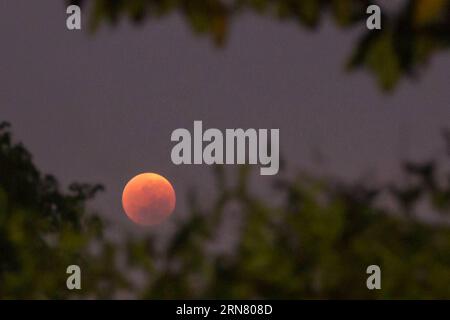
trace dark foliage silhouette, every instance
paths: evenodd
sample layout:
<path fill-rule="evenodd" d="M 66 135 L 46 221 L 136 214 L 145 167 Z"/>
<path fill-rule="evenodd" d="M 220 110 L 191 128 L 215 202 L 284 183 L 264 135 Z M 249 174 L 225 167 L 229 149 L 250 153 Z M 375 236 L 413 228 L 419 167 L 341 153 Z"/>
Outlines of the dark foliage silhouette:
<path fill-rule="evenodd" d="M 87 211 L 86 202 L 94 197 L 103 187 L 99 185 L 73 183 L 67 192 L 61 191 L 56 178 L 50 175 L 42 175 L 32 162 L 32 157 L 23 145 L 13 143 L 8 123 L 1 123 L 0 128 L 0 299 L 9 298 L 68 298 L 74 296 L 66 287 L 66 267 L 73 264 L 82 265 L 86 278 L 83 282 L 83 296 L 112 297 L 113 291 L 110 285 L 122 287 L 127 284 L 114 267 L 116 248 L 102 238 L 103 222 L 98 216 Z M 92 253 L 92 246 L 98 246 L 100 253 L 96 254 Z"/>
<path fill-rule="evenodd" d="M 67 264 L 79 264 L 83 271 L 83 288 L 75 297 L 114 297 L 125 289 L 134 297 L 157 298 L 448 298 L 450 278 L 450 230 L 448 224 L 430 223 L 419 219 L 416 214 L 426 205 L 430 212 L 446 216 L 450 208 L 450 174 L 432 162 L 422 164 L 404 163 L 405 183 L 370 188 L 364 183 L 346 184 L 330 179 L 320 179 L 301 172 L 295 179 L 279 179 L 274 182 L 274 193 L 285 199 L 278 205 L 253 195 L 247 186 L 249 167 L 242 167 L 236 182 L 231 181 L 222 167 L 216 167 L 217 197 L 209 208 L 203 208 L 195 194 L 190 196 L 190 213 L 187 218 L 177 221 L 175 233 L 161 250 L 155 237 L 129 238 L 118 245 L 110 243 L 100 236 L 106 225 L 86 208 L 86 204 L 102 187 L 74 183 L 68 192 L 61 192 L 55 177 L 42 175 L 33 164 L 30 155 L 22 145 L 13 143 L 7 126 L 2 124 L 0 139 L 0 298 L 65 298 L 74 296 L 65 286 Z M 235 244 L 230 251 L 212 250 L 211 245 L 221 234 L 221 225 L 229 218 L 230 206 L 238 213 L 239 226 L 234 230 Z M 366 267 L 373 264 L 380 265 L 383 273 L 382 290 L 369 291 L 366 287 Z M 381 194 L 390 197 L 390 209 L 376 203 Z M 134 271 L 141 274 L 139 284 L 134 283 L 129 277 Z M 126 259 L 119 268 L 117 261 L 120 255 Z M 89 250 L 95 243 L 98 248 L 95 254 Z"/>
<path fill-rule="evenodd" d="M 450 47 L 450 0 L 405 0 L 403 7 L 397 11 L 387 9 L 381 1 L 355 0 L 281 0 L 277 1 L 263 0 L 236 0 L 232 1 L 210 0 L 132 0 L 117 0 L 111 1 L 93 0 L 90 23 L 91 30 L 96 30 L 103 22 L 115 25 L 124 17 L 138 24 L 142 24 L 145 20 L 165 17 L 174 13 L 180 14 L 187 22 L 194 32 L 210 36 L 218 46 L 224 45 L 228 36 L 230 24 L 243 13 L 248 12 L 285 21 L 292 21 L 307 29 L 316 30 L 325 16 L 331 16 L 339 28 L 363 28 L 366 24 L 367 15 L 366 10 L 370 4 L 379 4 L 383 11 L 382 30 L 378 31 L 364 30 L 347 65 L 350 70 L 364 68 L 373 73 L 382 89 L 392 90 L 403 76 L 416 77 L 434 54 Z M 87 1 L 71 0 L 70 4 L 87 5 Z"/>

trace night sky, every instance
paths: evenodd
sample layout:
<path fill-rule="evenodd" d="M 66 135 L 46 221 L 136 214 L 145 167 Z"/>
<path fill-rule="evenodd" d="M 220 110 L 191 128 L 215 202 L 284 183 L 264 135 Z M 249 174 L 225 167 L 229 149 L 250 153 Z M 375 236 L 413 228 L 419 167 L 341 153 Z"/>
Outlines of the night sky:
<path fill-rule="evenodd" d="M 281 153 L 287 164 L 289 172 L 304 169 L 345 179 L 355 179 L 367 176 L 383 181 L 399 176 L 399 161 L 406 158 L 422 159 L 442 153 L 441 127 L 450 127 L 449 54 L 437 54 L 418 79 L 403 81 L 393 94 L 382 93 L 372 77 L 364 72 L 346 73 L 345 64 L 362 29 L 338 30 L 327 20 L 318 31 L 307 31 L 292 23 L 283 23 L 249 14 L 242 15 L 232 24 L 231 35 L 224 49 L 215 47 L 210 39 L 194 35 L 181 18 L 175 15 L 137 27 L 124 22 L 117 28 L 103 27 L 95 34 L 68 31 L 65 26 L 66 13 L 63 1 L 55 0 L 36 1 L 8 0 L 0 2 L 0 119 L 11 121 L 16 141 L 22 141 L 32 153 L 39 168 L 58 177 L 64 186 L 73 180 L 103 183 L 108 190 L 95 201 L 95 206 L 118 225 L 133 228 L 121 209 L 120 199 L 123 186 L 135 174 L 148 171 L 162 174 L 172 181 L 177 193 L 179 203 L 175 214 L 182 214 L 186 192 L 191 185 L 197 188 L 204 202 L 210 196 L 211 169 L 206 166 L 174 166 L 170 159 L 171 144 L 170 135 L 175 128 L 192 129 L 194 120 L 202 120 L 205 128 L 280 128 Z M 253 184 L 269 185 L 272 178 L 255 176 Z"/>

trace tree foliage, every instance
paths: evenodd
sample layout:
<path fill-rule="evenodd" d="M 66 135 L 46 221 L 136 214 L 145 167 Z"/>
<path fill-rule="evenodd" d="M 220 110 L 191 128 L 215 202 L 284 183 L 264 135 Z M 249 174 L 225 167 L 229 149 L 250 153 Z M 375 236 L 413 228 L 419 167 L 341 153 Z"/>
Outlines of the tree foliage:
<path fill-rule="evenodd" d="M 55 177 L 41 174 L 32 161 L 32 157 L 22 144 L 13 143 L 8 123 L 1 123 L 0 128 L 0 299 L 17 298 L 23 299 L 38 298 L 68 298 L 78 296 L 66 289 L 66 268 L 70 265 L 77 264 L 83 267 L 83 289 L 82 296 L 112 297 L 113 292 L 111 286 L 122 287 L 127 284 L 115 267 L 116 248 L 102 238 L 104 224 L 98 215 L 87 212 L 86 203 L 104 188 L 99 185 L 72 183 L 67 192 L 62 192 Z M 99 254 L 92 250 L 94 246 L 98 247 Z"/>
<path fill-rule="evenodd" d="M 450 249 L 450 229 L 448 224 L 431 224 L 416 218 L 421 204 L 427 204 L 431 211 L 447 216 L 450 208 L 450 173 L 437 173 L 437 167 L 431 163 L 419 164 L 405 163 L 405 173 L 410 183 L 373 188 L 361 183 L 344 184 L 326 179 L 318 179 L 302 173 L 294 180 L 281 179 L 274 184 L 274 195 L 279 194 L 284 199 L 280 205 L 251 194 L 247 185 L 248 168 L 242 168 L 237 184 L 233 187 L 220 166 L 216 170 L 219 193 L 213 205 L 202 209 L 195 197 L 191 201 L 191 214 L 187 220 L 180 223 L 175 235 L 164 253 L 155 261 L 162 262 L 161 270 L 153 266 L 143 293 L 145 298 L 312 298 L 324 299 L 373 298 L 449 298 L 450 259 L 447 253 Z M 210 244 L 215 242 L 220 235 L 221 225 L 227 218 L 229 204 L 237 206 L 240 219 L 239 227 L 234 230 L 237 241 L 231 252 L 211 251 Z M 382 290 L 369 291 L 366 286 L 366 267 L 374 264 L 380 266 L 382 271 Z M 131 261 L 145 261 L 145 265 L 153 265 L 154 257 L 145 250 L 130 250 Z M 395 209 L 385 209 L 376 202 L 381 195 L 388 196 Z M 438 177 L 445 177 L 444 182 L 438 183 Z"/>
<path fill-rule="evenodd" d="M 450 209 L 450 174 L 433 162 L 404 164 L 405 182 L 386 186 L 370 187 L 365 183 L 344 184 L 329 178 L 318 178 L 302 173 L 295 178 L 274 180 L 273 194 L 281 196 L 281 204 L 251 194 L 248 184 L 249 167 L 242 167 L 236 181 L 232 182 L 221 166 L 216 168 L 217 196 L 209 207 L 205 208 L 195 193 L 189 197 L 190 208 L 188 217 L 177 221 L 174 235 L 162 247 L 154 237 L 131 237 L 120 243 L 110 243 L 101 236 L 107 226 L 99 216 L 90 212 L 85 204 L 102 188 L 96 185 L 74 184 L 66 192 L 62 192 L 55 178 L 39 172 L 24 146 L 12 142 L 7 124 L 2 124 L 0 134 L 0 298 L 113 298 L 126 289 L 133 297 L 150 298 L 431 298 L 450 298 L 450 228 L 448 224 L 425 222 L 415 215 L 426 207 L 445 218 Z M 216 250 L 212 244 L 226 232 L 222 224 L 229 220 L 230 205 L 238 214 L 238 222 L 231 232 L 235 243 L 230 250 Z M 66 267 L 77 263 L 82 269 L 82 290 L 75 293 L 66 289 Z M 373 264 L 380 265 L 382 272 L 382 290 L 369 291 L 366 287 L 366 267 Z M 389 196 L 390 210 L 377 203 L 380 196 Z M 131 279 L 133 274 L 140 274 L 138 284 Z M 119 267 L 118 260 L 119 255 L 125 258 Z"/>
<path fill-rule="evenodd" d="M 91 30 L 95 30 L 104 23 L 115 25 L 124 17 L 140 25 L 148 19 L 162 18 L 176 12 L 180 14 L 194 32 L 211 37 L 218 46 L 224 45 L 229 34 L 230 24 L 244 12 L 252 12 L 259 15 L 280 20 L 294 21 L 304 28 L 316 30 L 325 15 L 331 15 L 337 26 L 344 28 L 362 28 L 367 20 L 366 8 L 371 4 L 377 4 L 383 7 L 382 31 L 371 31 L 364 28 L 360 38 L 348 63 L 349 70 L 361 68 L 369 70 L 383 89 L 392 90 L 403 76 L 416 77 L 434 54 L 450 46 L 450 0 L 407 0 L 399 11 L 384 9 L 381 1 L 357 0 L 235 0 L 228 1 L 213 0 L 93 0 L 90 23 Z M 70 0 L 72 4 L 85 5 L 88 1 L 78 0 Z"/>

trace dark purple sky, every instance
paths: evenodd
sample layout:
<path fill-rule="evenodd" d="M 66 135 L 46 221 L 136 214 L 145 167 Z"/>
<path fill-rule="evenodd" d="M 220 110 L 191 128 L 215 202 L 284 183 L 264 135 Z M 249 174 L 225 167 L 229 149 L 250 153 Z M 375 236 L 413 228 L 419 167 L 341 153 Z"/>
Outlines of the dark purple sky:
<path fill-rule="evenodd" d="M 243 15 L 234 21 L 227 46 L 223 49 L 216 49 L 208 39 L 194 36 L 181 19 L 175 15 L 159 21 L 152 21 L 139 28 L 124 23 L 117 29 L 103 28 L 93 36 L 84 32 L 71 32 L 65 29 L 65 9 L 61 0 L 2 0 L 0 4 L 0 119 L 11 121 L 16 139 L 24 142 L 43 171 L 56 175 L 64 184 L 73 180 L 105 183 L 108 191 L 97 199 L 96 206 L 119 225 L 132 227 L 123 214 L 120 203 L 121 191 L 127 180 L 138 173 L 146 171 L 158 172 L 173 182 L 179 201 L 178 214 L 183 211 L 185 191 L 190 186 L 197 186 L 201 194 L 208 195 L 212 171 L 206 166 L 174 166 L 170 160 L 170 134 L 176 127 L 192 128 L 193 120 L 203 120 L 204 127 L 233 128 L 280 128 L 281 151 L 291 170 L 306 168 L 348 179 L 358 178 L 372 171 L 381 181 L 397 175 L 399 160 L 406 157 L 419 158 L 437 154 L 441 145 L 439 129 L 450 125 L 450 95 L 449 86 L 450 56 L 444 53 L 435 56 L 419 81 L 404 81 L 393 95 L 383 95 L 370 76 L 363 72 L 347 74 L 343 67 L 361 30 L 347 31 L 336 30 L 327 20 L 318 32 L 307 32 L 293 23 L 281 23 L 249 14 Z M 312 157 L 316 149 L 321 150 L 327 159 L 320 167 Z M 268 186 L 271 177 L 255 177 L 255 183 Z"/>

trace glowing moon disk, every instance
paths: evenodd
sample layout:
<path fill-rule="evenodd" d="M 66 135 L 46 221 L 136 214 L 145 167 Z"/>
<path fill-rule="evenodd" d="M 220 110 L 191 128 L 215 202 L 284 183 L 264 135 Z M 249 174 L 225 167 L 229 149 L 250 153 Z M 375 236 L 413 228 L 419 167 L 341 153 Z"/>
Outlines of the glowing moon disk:
<path fill-rule="evenodd" d="M 160 175 L 153 173 L 144 173 L 136 176 L 127 183 L 124 189 L 122 197 L 122 202 L 123 208 L 128 217 L 134 222 L 138 224 L 147 226 L 159 224 L 172 214 L 176 201 L 175 192 L 169 181 Z"/>

